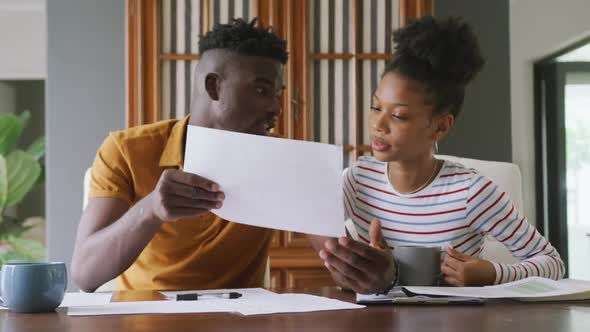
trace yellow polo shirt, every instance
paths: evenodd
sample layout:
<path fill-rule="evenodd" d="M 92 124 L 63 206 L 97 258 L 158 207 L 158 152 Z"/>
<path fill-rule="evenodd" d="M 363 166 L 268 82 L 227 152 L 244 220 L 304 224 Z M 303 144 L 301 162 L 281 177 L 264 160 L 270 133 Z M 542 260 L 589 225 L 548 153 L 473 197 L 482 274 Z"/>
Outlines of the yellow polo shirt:
<path fill-rule="evenodd" d="M 202 216 L 165 223 L 131 266 L 117 278 L 117 289 L 123 290 L 134 289 L 196 289 L 262 287 L 272 233 L 272 230 L 234 223 L 224 220 L 212 213 Z M 169 120 L 110 133 L 97 153 L 92 169 L 91 183 L 89 197 L 110 197 L 122 200 L 131 206 L 149 194 L 155 187 L 163 171 L 168 168 L 177 168 L 182 169 L 185 135 L 189 117 L 182 120 Z M 223 181 L 219 180 L 220 185 L 223 191 Z"/>

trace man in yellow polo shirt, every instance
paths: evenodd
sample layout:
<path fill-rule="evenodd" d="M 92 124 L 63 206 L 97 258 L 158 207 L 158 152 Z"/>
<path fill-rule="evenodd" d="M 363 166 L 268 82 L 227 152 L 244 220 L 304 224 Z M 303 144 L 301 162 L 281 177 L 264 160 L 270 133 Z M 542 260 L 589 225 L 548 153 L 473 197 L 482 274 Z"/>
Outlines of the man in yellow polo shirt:
<path fill-rule="evenodd" d="M 215 183 L 205 178 L 182 171 L 187 124 L 266 136 L 274 126 L 280 110 L 280 96 L 283 89 L 283 71 L 287 60 L 286 43 L 265 27 L 237 19 L 226 25 L 218 25 L 199 40 L 200 59 L 195 74 L 191 115 L 181 120 L 170 120 L 110 133 L 99 150 L 93 165 L 89 201 L 80 221 L 72 264 L 72 275 L 76 284 L 85 291 L 93 291 L 105 282 L 117 277 L 117 289 L 190 289 L 256 287 L 262 287 L 272 230 L 228 222 L 217 217 L 211 210 L 221 207 L 224 199 L 223 182 Z M 232 146 L 227 146 L 225 153 L 232 153 Z"/>

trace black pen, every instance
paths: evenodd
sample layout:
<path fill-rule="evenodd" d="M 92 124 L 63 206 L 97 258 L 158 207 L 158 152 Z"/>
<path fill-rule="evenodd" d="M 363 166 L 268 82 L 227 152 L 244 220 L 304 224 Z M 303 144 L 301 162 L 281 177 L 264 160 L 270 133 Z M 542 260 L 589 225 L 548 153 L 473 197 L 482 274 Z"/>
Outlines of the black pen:
<path fill-rule="evenodd" d="M 223 299 L 235 299 L 240 298 L 243 294 L 236 292 L 228 292 L 226 293 L 193 293 L 177 294 L 176 299 L 178 301 L 183 301 L 198 300 L 199 298 L 204 299 L 210 298 Z"/>

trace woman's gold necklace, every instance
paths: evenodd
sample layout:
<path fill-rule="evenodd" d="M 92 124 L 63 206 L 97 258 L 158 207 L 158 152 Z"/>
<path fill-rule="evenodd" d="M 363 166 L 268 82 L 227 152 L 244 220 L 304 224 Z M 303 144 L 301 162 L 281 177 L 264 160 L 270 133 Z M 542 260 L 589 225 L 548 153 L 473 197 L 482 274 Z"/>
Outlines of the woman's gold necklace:
<path fill-rule="evenodd" d="M 436 159 L 436 163 L 432 173 L 426 182 L 423 184 L 418 188 L 410 192 L 404 192 L 406 193 L 399 192 L 402 194 L 407 195 L 416 193 L 420 191 L 429 185 L 435 177 L 440 164 L 440 160 Z M 389 176 L 391 180 L 391 178 L 390 174 L 387 175 Z M 393 186 L 393 183 L 390 179 L 390 181 Z M 388 173 L 390 172 L 388 167 Z"/>

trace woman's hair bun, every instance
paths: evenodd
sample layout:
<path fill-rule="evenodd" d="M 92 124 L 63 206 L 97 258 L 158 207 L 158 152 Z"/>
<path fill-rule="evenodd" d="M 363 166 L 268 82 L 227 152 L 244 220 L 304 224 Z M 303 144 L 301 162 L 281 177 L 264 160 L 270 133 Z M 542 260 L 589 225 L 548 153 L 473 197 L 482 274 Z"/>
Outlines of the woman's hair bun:
<path fill-rule="evenodd" d="M 426 16 L 410 22 L 407 26 L 394 32 L 393 37 L 396 50 L 396 58 L 403 63 L 411 63 L 423 68 L 415 68 L 418 73 L 427 74 L 430 78 L 420 77 L 413 77 L 417 79 L 424 79 L 456 85 L 465 85 L 473 79 L 476 74 L 483 67 L 484 61 L 476 38 L 470 26 L 457 18 L 450 18 L 443 20 L 438 20 L 431 16 Z M 403 72 L 411 71 L 409 67 Z"/>

